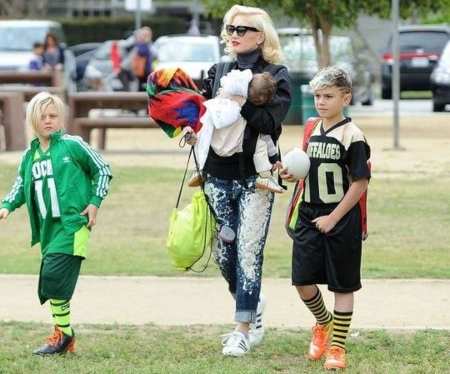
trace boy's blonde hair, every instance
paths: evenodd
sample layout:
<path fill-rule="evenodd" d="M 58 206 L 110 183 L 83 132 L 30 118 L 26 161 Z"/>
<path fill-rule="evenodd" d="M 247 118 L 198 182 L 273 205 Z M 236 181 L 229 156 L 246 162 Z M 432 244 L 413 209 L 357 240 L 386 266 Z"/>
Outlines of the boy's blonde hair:
<path fill-rule="evenodd" d="M 335 87 L 339 88 L 343 93 L 347 94 L 352 92 L 352 83 L 350 75 L 347 71 L 343 69 L 336 66 L 331 66 L 321 69 L 313 78 L 309 84 L 313 91 L 319 90 L 324 88 Z"/>
<path fill-rule="evenodd" d="M 48 92 L 41 92 L 34 96 L 28 104 L 26 110 L 26 117 L 25 121 L 27 126 L 31 126 L 35 134 L 37 133 L 37 125 L 43 113 L 48 106 L 52 104 L 54 105 L 58 113 L 60 122 L 62 127 L 64 127 L 65 111 L 65 106 L 63 102 L 59 97 Z"/>
<path fill-rule="evenodd" d="M 264 41 L 261 46 L 261 48 L 264 60 L 270 63 L 279 63 L 282 58 L 282 53 L 278 35 L 271 19 L 267 12 L 260 8 L 238 5 L 233 5 L 227 12 L 224 17 L 221 33 L 221 37 L 226 46 L 224 51 L 229 55 L 236 57 L 228 45 L 229 37 L 226 31 L 226 25 L 230 24 L 237 15 L 243 15 L 249 20 L 249 26 L 254 27 L 263 33 L 264 37 Z"/>

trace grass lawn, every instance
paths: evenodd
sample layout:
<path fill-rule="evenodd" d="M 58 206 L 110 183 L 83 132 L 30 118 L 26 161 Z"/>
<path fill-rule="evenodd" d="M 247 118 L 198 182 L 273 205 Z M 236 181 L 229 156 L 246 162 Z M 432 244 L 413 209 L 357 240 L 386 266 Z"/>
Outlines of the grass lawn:
<path fill-rule="evenodd" d="M 363 263 L 363 277 L 379 277 L 400 278 L 417 277 L 450 278 L 449 266 L 450 262 L 450 207 L 449 202 L 450 178 L 446 176 L 432 179 L 392 178 L 373 178 L 369 191 L 369 238 L 364 246 Z M 172 269 L 165 248 L 165 241 L 169 214 L 175 203 L 181 176 L 181 170 L 160 169 L 145 167 L 115 167 L 113 171 L 114 177 L 111 193 L 101 208 L 97 226 L 92 235 L 89 258 L 83 268 L 83 274 L 163 275 L 168 276 L 181 275 Z M 37 273 L 39 268 L 39 249 L 29 249 L 29 230 L 25 209 L 22 208 L 9 217 L 7 222 L 0 223 L 0 273 Z M 276 199 L 268 243 L 265 252 L 265 276 L 276 277 L 289 277 L 291 264 L 291 241 L 284 231 L 283 224 L 286 208 L 291 191 Z M 8 192 L 17 168 L 0 163 L 0 195 L 4 196 Z M 219 274 L 215 266 L 210 266 L 205 274 L 210 276 Z M 188 202 L 191 190 L 187 188 L 183 198 L 183 205 Z"/>
<path fill-rule="evenodd" d="M 303 356 L 308 344 L 309 332 L 289 330 L 268 330 L 264 344 L 250 352 L 248 356 L 238 359 L 222 356 L 219 335 L 229 331 L 229 326 L 195 326 L 187 328 L 176 327 L 164 328 L 147 325 L 142 327 L 118 326 L 82 326 L 78 327 L 77 354 L 69 354 L 64 357 L 44 358 L 31 356 L 30 352 L 42 343 L 42 339 L 49 331 L 49 325 L 25 323 L 0 323 L 0 374 L 15 373 L 19 374 L 34 373 L 171 373 L 231 373 L 323 373 L 322 363 L 318 362 L 313 363 L 306 361 Z M 448 331 L 396 332 L 377 331 L 364 331 L 355 333 L 349 339 L 349 367 L 346 373 L 380 374 L 427 373 L 447 373 L 450 362 L 448 343 L 450 336 Z"/>

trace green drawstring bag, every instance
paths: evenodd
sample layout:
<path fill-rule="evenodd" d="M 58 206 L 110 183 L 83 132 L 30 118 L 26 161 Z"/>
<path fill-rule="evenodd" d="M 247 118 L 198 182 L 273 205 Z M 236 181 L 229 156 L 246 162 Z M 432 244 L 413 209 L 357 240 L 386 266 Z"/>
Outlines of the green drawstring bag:
<path fill-rule="evenodd" d="M 197 172 L 199 172 L 198 164 L 194 148 L 192 146 L 187 162 L 177 200 L 176 205 L 171 214 L 169 222 L 169 230 L 166 243 L 169 256 L 173 265 L 176 269 L 184 271 L 191 270 L 195 272 L 202 272 L 207 268 L 212 252 L 211 248 L 213 239 L 216 232 L 216 222 L 215 217 L 204 192 L 203 183 L 201 185 L 201 191 L 198 191 L 193 194 L 191 203 L 183 209 L 179 209 L 180 200 L 191 156 L 193 154 Z M 193 267 L 203 256 L 208 248 L 210 248 L 208 259 L 200 271 L 193 269 Z"/>
<path fill-rule="evenodd" d="M 183 209 L 174 208 L 171 214 L 169 225 L 169 231 L 166 244 L 171 261 L 174 267 L 179 270 L 185 271 L 191 269 L 193 265 L 201 259 L 206 250 L 211 244 L 214 235 L 215 227 L 215 222 L 205 198 L 203 191 L 199 191 L 193 194 L 191 203 Z"/>

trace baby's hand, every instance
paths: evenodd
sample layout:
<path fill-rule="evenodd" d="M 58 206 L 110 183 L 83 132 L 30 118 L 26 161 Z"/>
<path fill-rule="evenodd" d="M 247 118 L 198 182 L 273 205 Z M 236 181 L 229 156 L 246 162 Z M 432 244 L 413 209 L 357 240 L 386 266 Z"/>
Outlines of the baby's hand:
<path fill-rule="evenodd" d="M 5 208 L 1 208 L 0 211 L 0 220 L 6 220 L 6 218 L 7 218 L 9 214 L 9 210 Z"/>
<path fill-rule="evenodd" d="M 272 171 L 274 171 L 283 169 L 283 165 L 282 165 L 281 161 L 276 161 L 272 166 Z"/>
<path fill-rule="evenodd" d="M 280 178 L 289 182 L 293 182 L 294 183 L 298 181 L 293 175 L 289 173 L 288 169 L 283 167 L 283 166 L 280 162 L 281 168 L 281 169 L 279 172 L 279 174 Z M 280 166 L 279 167 L 280 169 Z"/>

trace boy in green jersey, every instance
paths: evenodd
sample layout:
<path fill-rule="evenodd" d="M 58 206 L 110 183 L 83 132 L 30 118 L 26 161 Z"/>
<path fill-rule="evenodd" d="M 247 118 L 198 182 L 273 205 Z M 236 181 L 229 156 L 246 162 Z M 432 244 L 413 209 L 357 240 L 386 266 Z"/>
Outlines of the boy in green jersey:
<path fill-rule="evenodd" d="M 107 194 L 110 180 L 112 177 L 109 165 L 79 137 L 67 135 L 63 132 L 65 113 L 65 106 L 59 97 L 43 92 L 35 96 L 28 105 L 26 116 L 27 125 L 32 126 L 35 136 L 28 149 L 24 153 L 20 163 L 16 180 L 9 194 L 2 200 L 0 210 L 0 221 L 6 219 L 10 213 L 26 203 L 29 216 L 32 236 L 31 245 L 40 242 L 42 258 L 39 280 L 38 293 L 41 304 L 49 300 L 55 326 L 53 335 L 49 337 L 46 344 L 32 353 L 39 355 L 51 355 L 75 351 L 75 334 L 70 325 L 70 303 L 80 271 L 81 262 L 86 256 L 87 246 L 90 230 L 96 223 L 97 210 Z"/>

